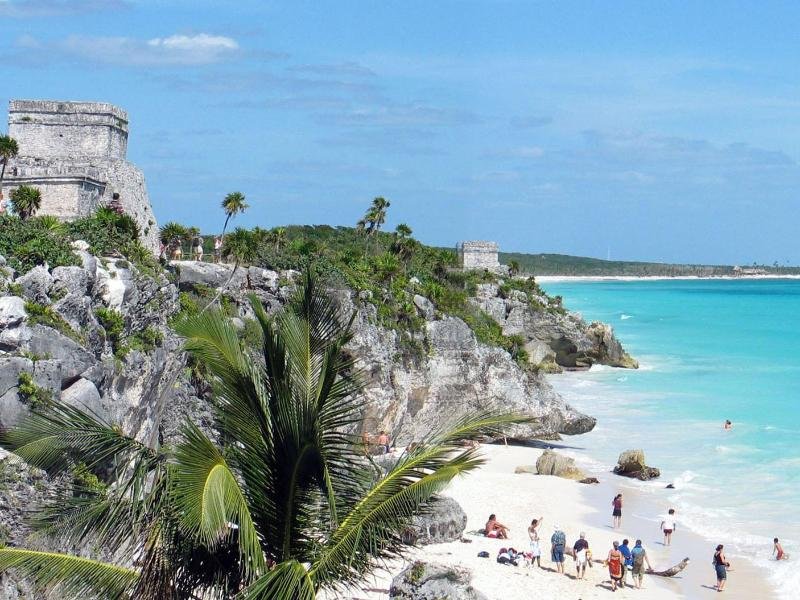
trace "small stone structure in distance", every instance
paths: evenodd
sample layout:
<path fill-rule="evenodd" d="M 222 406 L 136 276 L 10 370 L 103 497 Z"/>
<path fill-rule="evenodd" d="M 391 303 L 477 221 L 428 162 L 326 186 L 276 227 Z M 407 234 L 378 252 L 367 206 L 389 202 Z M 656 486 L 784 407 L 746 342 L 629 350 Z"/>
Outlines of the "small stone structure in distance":
<path fill-rule="evenodd" d="M 463 241 L 457 244 L 458 264 L 461 269 L 468 270 L 487 270 L 491 272 L 502 272 L 505 268 L 499 264 L 499 246 L 496 242 L 488 241 Z"/>
<path fill-rule="evenodd" d="M 41 190 L 42 202 L 38 214 L 45 214 L 68 220 L 90 215 L 97 207 L 114 203 L 135 219 L 139 227 L 143 244 L 154 252 L 158 251 L 158 227 L 150 204 L 143 173 L 126 159 L 128 136 L 128 114 L 118 107 L 107 103 L 36 100 L 10 100 L 8 134 L 18 142 L 19 156 L 11 161 L 7 170 L 7 185 L 10 190 L 20 185 L 31 185 Z"/>

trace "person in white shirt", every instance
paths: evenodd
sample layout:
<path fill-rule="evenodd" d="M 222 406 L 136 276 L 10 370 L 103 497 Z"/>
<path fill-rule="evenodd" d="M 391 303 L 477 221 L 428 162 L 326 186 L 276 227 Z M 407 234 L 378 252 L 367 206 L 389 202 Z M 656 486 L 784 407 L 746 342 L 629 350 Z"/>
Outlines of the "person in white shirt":
<path fill-rule="evenodd" d="M 676 529 L 676 524 L 675 509 L 670 508 L 667 514 L 662 521 L 660 527 L 664 535 L 664 545 L 668 547 L 671 543 L 671 537 Z"/>

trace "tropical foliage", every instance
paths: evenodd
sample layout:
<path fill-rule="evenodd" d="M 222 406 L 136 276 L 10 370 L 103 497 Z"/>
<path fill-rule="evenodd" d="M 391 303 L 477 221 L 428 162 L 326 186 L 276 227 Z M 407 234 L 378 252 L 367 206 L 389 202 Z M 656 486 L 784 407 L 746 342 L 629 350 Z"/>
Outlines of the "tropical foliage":
<path fill-rule="evenodd" d="M 39 189 L 31 186 L 22 185 L 12 191 L 11 196 L 11 204 L 13 212 L 23 220 L 30 218 L 38 211 L 41 205 L 41 193 Z"/>
<path fill-rule="evenodd" d="M 249 206 L 245 200 L 245 196 L 242 192 L 232 192 L 226 195 L 221 204 L 221 205 L 226 216 L 222 232 L 222 236 L 224 237 L 230 219 L 238 214 L 243 213 Z"/>
<path fill-rule="evenodd" d="M 362 385 L 352 357 L 343 350 L 351 336 L 352 316 L 342 314 L 309 274 L 297 298 L 275 317 L 267 315 L 257 299 L 251 301 L 262 332 L 262 343 L 256 355 L 245 350 L 231 322 L 212 310 L 180 324 L 188 352 L 205 366 L 213 389 L 214 437 L 187 421 L 178 446 L 148 448 L 122 432 L 71 406 L 56 404 L 46 412 L 36 413 L 2 438 L 2 444 L 32 464 L 55 473 L 77 472 L 72 489 L 34 522 L 41 532 L 59 536 L 69 544 L 99 546 L 114 562 L 14 548 L 0 548 L 0 569 L 14 568 L 43 586 L 59 586 L 59 597 L 154 600 L 227 599 L 313 600 L 320 589 L 339 589 L 357 582 L 384 560 L 403 553 L 400 535 L 414 514 L 454 478 L 482 464 L 476 450 L 461 443 L 482 435 L 498 435 L 506 425 L 521 421 L 510 415 L 478 414 L 437 430 L 383 473 L 365 455 L 354 432 L 360 419 Z"/>
<path fill-rule="evenodd" d="M 18 145 L 15 139 L 7 135 L 0 135 L 0 199 L 2 199 L 3 182 L 7 166 L 9 161 L 17 156 L 19 151 Z"/>

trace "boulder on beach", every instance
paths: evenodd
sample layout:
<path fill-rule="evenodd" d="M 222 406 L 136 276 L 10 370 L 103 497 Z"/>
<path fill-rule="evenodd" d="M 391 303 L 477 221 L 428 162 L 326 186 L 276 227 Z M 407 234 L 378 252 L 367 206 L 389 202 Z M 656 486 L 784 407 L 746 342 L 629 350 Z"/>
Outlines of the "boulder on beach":
<path fill-rule="evenodd" d="M 573 458 L 567 457 L 559 454 L 551 450 L 545 450 L 536 461 L 537 473 L 541 475 L 552 475 L 568 479 L 579 480 L 583 479 L 587 476 L 576 466 Z"/>
<path fill-rule="evenodd" d="M 467 515 L 459 504 L 453 498 L 445 497 L 437 497 L 431 501 L 423 512 L 415 516 L 410 527 L 405 530 L 402 535 L 404 543 L 425 545 L 430 544 L 451 542 L 460 539 L 466 527 Z"/>
<path fill-rule="evenodd" d="M 598 484 L 599 480 L 595 477 L 587 477 L 578 481 L 580 482 L 578 483 L 589 484 Z"/>
<path fill-rule="evenodd" d="M 420 561 L 416 561 L 392 580 L 389 595 L 389 599 L 408 600 L 489 600 L 486 596 L 471 586 L 472 573 L 468 570 L 458 567 L 453 567 Z"/>
<path fill-rule="evenodd" d="M 621 453 L 618 459 L 618 463 L 612 471 L 616 474 L 645 481 L 659 477 L 660 473 L 659 469 L 652 467 L 646 465 L 644 451 L 640 449 L 628 450 Z"/>

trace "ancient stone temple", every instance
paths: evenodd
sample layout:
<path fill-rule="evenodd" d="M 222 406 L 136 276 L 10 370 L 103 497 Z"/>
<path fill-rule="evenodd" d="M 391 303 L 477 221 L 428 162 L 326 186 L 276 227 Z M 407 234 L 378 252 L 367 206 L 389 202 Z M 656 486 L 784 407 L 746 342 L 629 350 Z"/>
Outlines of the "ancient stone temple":
<path fill-rule="evenodd" d="M 496 242 L 488 241 L 462 241 L 457 246 L 459 265 L 462 269 L 473 270 L 488 270 L 494 272 L 499 271 L 501 267 L 498 256 L 499 252 L 499 247 Z"/>
<path fill-rule="evenodd" d="M 11 100 L 9 108 L 9 135 L 17 141 L 20 155 L 10 163 L 7 180 L 8 191 L 19 185 L 32 185 L 41 191 L 42 203 L 38 214 L 49 214 L 67 220 L 89 215 L 100 205 L 119 206 L 138 222 L 143 244 L 155 252 L 158 247 L 158 228 L 148 197 L 143 173 L 126 159 L 128 135 L 128 118 L 125 111 L 108 103 L 27 100 Z"/>

